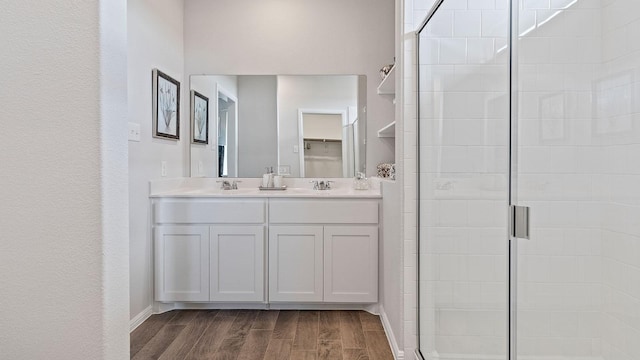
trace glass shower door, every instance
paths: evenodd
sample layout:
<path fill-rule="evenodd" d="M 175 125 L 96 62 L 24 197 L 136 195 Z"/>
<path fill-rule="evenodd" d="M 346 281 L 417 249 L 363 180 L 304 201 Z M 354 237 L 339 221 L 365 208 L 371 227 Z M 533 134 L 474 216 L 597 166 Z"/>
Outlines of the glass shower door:
<path fill-rule="evenodd" d="M 509 145 L 509 53 L 507 45 L 509 30 L 508 0 L 491 1 L 445 1 L 418 34 L 419 94 L 419 297 L 419 351 L 424 359 L 507 359 L 508 203 Z"/>
<path fill-rule="evenodd" d="M 513 189 L 517 203 L 531 208 L 531 240 L 518 240 L 513 256 L 517 256 L 517 359 L 563 359 L 640 360 L 640 166 L 640 85 L 640 2 L 620 0 L 595 1 L 579 0 L 552 1 L 518 1 L 514 11 L 519 23 L 514 84 L 518 85 L 517 102 L 517 146 L 513 149 L 517 166 L 517 187 Z"/>

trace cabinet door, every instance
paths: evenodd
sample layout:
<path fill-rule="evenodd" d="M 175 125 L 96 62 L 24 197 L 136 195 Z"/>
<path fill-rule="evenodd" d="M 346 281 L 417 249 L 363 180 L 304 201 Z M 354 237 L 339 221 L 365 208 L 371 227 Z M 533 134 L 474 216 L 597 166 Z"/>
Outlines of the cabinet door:
<path fill-rule="evenodd" d="M 260 225 L 251 226 L 246 225 L 211 226 L 210 257 L 210 272 L 211 278 L 210 301 L 247 302 L 261 302 L 265 300 L 264 291 L 264 244 L 265 240 L 264 233 L 264 227 Z"/>
<path fill-rule="evenodd" d="M 156 226 L 154 239 L 155 251 L 155 300 L 164 302 L 181 301 L 209 301 L 209 228 L 205 226 Z"/>
<path fill-rule="evenodd" d="M 378 226 L 325 226 L 324 231 L 324 302 L 344 302 L 370 303 L 377 302 L 378 296 Z"/>
<path fill-rule="evenodd" d="M 322 280 L 323 276 L 323 226 L 271 226 L 269 232 L 269 302 L 321 302 L 323 298 L 322 290 L 323 286 Z"/>

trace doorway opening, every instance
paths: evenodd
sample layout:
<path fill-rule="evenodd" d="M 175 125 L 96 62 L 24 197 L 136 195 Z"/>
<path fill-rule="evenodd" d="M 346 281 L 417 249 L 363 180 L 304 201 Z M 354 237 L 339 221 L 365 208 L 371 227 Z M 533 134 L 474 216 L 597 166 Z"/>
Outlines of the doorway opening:
<path fill-rule="evenodd" d="M 348 130 L 347 112 L 342 110 L 299 110 L 299 140 L 301 177 L 321 177 L 332 178 L 343 177 L 345 170 L 350 162 L 349 148 L 353 148 L 352 141 L 348 135 L 353 133 Z"/>

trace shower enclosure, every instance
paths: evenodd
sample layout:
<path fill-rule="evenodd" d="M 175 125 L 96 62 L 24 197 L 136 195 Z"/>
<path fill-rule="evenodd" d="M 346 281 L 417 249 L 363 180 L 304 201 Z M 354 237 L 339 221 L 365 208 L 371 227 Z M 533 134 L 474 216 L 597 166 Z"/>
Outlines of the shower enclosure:
<path fill-rule="evenodd" d="M 419 168 L 418 355 L 424 359 L 469 360 L 554 360 L 567 359 L 640 360 L 640 0 L 446 0 L 437 2 L 417 32 Z M 515 226 L 511 206 L 530 208 L 529 226 Z"/>

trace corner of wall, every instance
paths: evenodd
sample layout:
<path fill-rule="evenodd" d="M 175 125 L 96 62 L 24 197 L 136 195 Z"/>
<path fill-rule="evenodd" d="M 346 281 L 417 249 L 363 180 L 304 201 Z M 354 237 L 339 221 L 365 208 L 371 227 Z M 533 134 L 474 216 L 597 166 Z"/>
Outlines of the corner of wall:
<path fill-rule="evenodd" d="M 127 329 L 130 297 L 129 290 L 129 244 L 128 239 L 129 229 L 128 188 L 127 175 L 128 171 L 127 126 L 126 122 L 127 114 L 127 4 L 125 0 L 100 1 L 100 62 L 101 176 L 102 220 L 103 283 L 102 288 L 104 292 L 102 305 L 103 327 L 103 355 L 105 359 L 127 358 L 129 354 L 129 338 Z"/>

